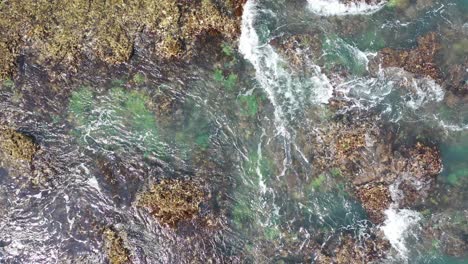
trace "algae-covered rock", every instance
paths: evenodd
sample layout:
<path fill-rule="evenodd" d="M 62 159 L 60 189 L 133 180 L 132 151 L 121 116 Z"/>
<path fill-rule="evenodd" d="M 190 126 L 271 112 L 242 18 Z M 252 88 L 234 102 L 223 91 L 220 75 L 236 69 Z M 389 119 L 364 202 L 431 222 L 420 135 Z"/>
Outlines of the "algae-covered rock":
<path fill-rule="evenodd" d="M 378 184 L 374 185 L 371 184 L 366 186 L 360 187 L 357 191 L 357 196 L 362 203 L 364 207 L 368 213 L 370 218 L 373 222 L 380 223 L 384 221 L 385 217 L 384 211 L 388 208 L 392 201 L 390 193 L 388 187 L 382 184 Z"/>
<path fill-rule="evenodd" d="M 433 177 L 438 175 L 442 169 L 442 163 L 439 151 L 435 147 L 431 147 L 423 145 L 422 143 L 418 142 L 415 146 L 407 151 L 408 164 L 407 171 L 417 178 Z"/>
<path fill-rule="evenodd" d="M 6 128 L 0 128 L 0 151 L 3 152 L 6 157 L 15 160 L 20 160 L 28 162 L 31 162 L 38 148 L 31 137 L 30 137 L 12 129 Z"/>
<path fill-rule="evenodd" d="M 162 180 L 162 181 L 151 186 L 147 191 L 140 193 L 137 199 L 137 206 L 144 207 L 163 224 L 169 225 L 170 227 L 174 227 L 181 221 L 188 221 L 198 216 L 200 203 L 204 200 L 204 193 L 194 182 L 177 180 Z"/>
<path fill-rule="evenodd" d="M 356 263 L 372 263 L 375 261 L 383 260 L 385 257 L 387 252 L 390 248 L 390 243 L 385 239 L 383 239 L 381 234 L 373 232 L 369 236 L 369 238 L 363 241 L 359 241 L 349 234 L 344 234 L 338 237 L 337 243 L 329 243 L 333 245 L 325 245 L 317 255 L 316 263 L 321 264 L 335 263 L 339 264 Z M 332 246 L 330 249 L 327 247 Z"/>
<path fill-rule="evenodd" d="M 274 40 L 271 44 L 274 45 L 283 57 L 286 58 L 295 69 L 302 69 L 308 66 L 306 62 L 313 61 L 317 61 L 322 54 L 321 47 L 322 49 L 322 38 L 321 33 L 310 34 L 286 35 Z"/>
<path fill-rule="evenodd" d="M 424 36 L 418 38 L 417 44 L 418 44 L 416 48 L 409 50 L 398 50 L 387 48 L 382 49 L 371 64 L 374 69 L 380 64 L 383 67 L 397 67 L 402 68 L 409 72 L 413 73 L 417 75 L 429 77 L 438 82 L 441 80 L 441 71 L 435 62 L 435 58 L 441 48 L 439 39 L 436 33 L 432 32 Z"/>
<path fill-rule="evenodd" d="M 3 79 L 9 76 L 11 76 L 14 70 L 15 66 L 15 62 L 17 54 L 16 53 L 16 44 L 15 42 L 11 42 L 5 41 L 0 40 L 0 66 L 1 64 L 0 71 L 0 79 Z"/>
<path fill-rule="evenodd" d="M 189 57 L 193 54 L 192 47 L 199 36 L 212 30 L 232 41 L 239 33 L 240 18 L 239 13 L 242 9 L 243 1 L 221 1 L 222 5 L 218 5 L 219 1 L 207 0 L 190 1 L 174 0 L 153 1 L 143 0 L 90 1 L 84 0 L 56 1 L 14 0 L 0 3 L 0 78 L 10 75 L 13 71 L 18 53 L 30 54 L 32 61 L 46 66 L 60 64 L 76 68 L 83 57 L 93 60 L 100 60 L 111 64 L 124 62 L 130 59 L 136 49 L 135 45 L 137 37 L 143 37 L 154 45 L 148 49 L 147 45 L 144 49 L 153 50 L 158 58 Z"/>
<path fill-rule="evenodd" d="M 106 228 L 103 233 L 104 244 L 106 253 L 110 264 L 127 264 L 132 263 L 130 259 L 130 251 L 125 247 L 123 238 L 115 231 L 110 228 Z"/>
<path fill-rule="evenodd" d="M 455 211 L 449 210 L 442 213 L 438 213 L 431 216 L 423 225 L 422 234 L 426 241 L 432 241 L 432 245 L 428 245 L 434 250 L 438 250 L 450 256 L 461 257 L 467 258 L 468 252 L 468 242 L 466 238 L 468 235 L 468 210 L 457 210 Z"/>
<path fill-rule="evenodd" d="M 320 183 L 321 174 L 326 174 L 333 170 L 339 170 L 340 180 L 344 181 L 348 189 L 362 204 L 372 222 L 379 224 L 385 220 L 384 211 L 391 206 L 399 208 L 411 207 L 426 198 L 442 168 L 440 153 L 436 148 L 418 142 L 413 145 L 406 145 L 395 147 L 397 140 L 391 129 L 384 128 L 380 122 L 372 117 L 361 116 L 357 118 L 346 116 L 342 119 L 336 118 L 324 126 L 319 126 L 307 140 L 315 147 L 304 153 L 307 157 L 311 157 L 311 162 L 316 170 L 316 177 L 311 177 L 311 184 Z M 390 191 L 392 187 L 399 197 L 394 197 Z"/>

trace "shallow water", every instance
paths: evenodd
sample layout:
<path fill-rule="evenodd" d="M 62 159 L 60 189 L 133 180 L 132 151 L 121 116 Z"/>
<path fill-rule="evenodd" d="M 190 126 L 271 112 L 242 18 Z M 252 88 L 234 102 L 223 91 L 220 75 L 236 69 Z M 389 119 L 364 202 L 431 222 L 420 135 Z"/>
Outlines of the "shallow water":
<path fill-rule="evenodd" d="M 242 19 L 242 32 L 238 45 L 215 44 L 216 56 L 200 58 L 189 64 L 159 65 L 136 56 L 129 64 L 116 68 L 99 67 L 84 70 L 68 82 L 52 83 L 33 65 L 26 65 L 14 82 L 5 81 L 0 92 L 0 121 L 33 136 L 42 147 L 35 176 L 0 167 L 0 213 L 0 258 L 7 263 L 98 263 L 106 261 L 101 232 L 104 227 L 112 226 L 125 236 L 134 263 L 187 263 L 212 261 L 216 263 L 301 263 L 307 257 L 313 261 L 315 247 L 330 248 L 342 234 L 351 234 L 361 247 L 375 230 L 381 229 L 393 247 L 383 263 L 462 263 L 466 260 L 445 255 L 437 241 L 422 234 L 423 225 L 437 215 L 455 219 L 454 214 L 467 215 L 466 189 L 468 136 L 468 107 L 463 102 L 449 108 L 444 99 L 447 92 L 432 80 L 408 75 L 402 70 L 369 74 L 368 62 L 381 47 L 406 48 L 415 46 L 415 37 L 434 31 L 454 30 L 466 38 L 467 1 L 419 1 L 404 13 L 383 4 L 376 6 L 336 7 L 334 2 L 306 1 L 247 1 Z M 403 142 L 419 137 L 440 147 L 444 166 L 431 195 L 415 208 L 387 210 L 387 221 L 381 227 L 372 224 L 361 204 L 349 193 L 338 169 L 324 174 L 312 165 L 310 154 L 318 142 L 304 139 L 327 126 L 332 121 L 329 101 L 332 97 L 352 103 L 341 114 L 372 113 L 383 124 L 398 128 Z M 136 194 L 150 184 L 166 178 L 196 180 L 212 197 L 201 206 L 201 213 L 219 218 L 219 227 L 212 229 L 186 224 L 175 230 L 162 226 L 144 210 L 135 205 Z M 312 34 L 324 42 L 317 56 L 299 56 L 301 64 L 299 68 L 286 59 L 275 42 L 286 36 L 305 33 Z M 402 78 L 411 78 L 412 89 L 402 89 L 397 83 Z M 466 219 L 441 228 L 458 228 L 466 231 Z M 38 187 L 28 184 L 28 177 L 40 178 Z M 300 47 L 294 52 L 307 55 L 309 51 Z"/>

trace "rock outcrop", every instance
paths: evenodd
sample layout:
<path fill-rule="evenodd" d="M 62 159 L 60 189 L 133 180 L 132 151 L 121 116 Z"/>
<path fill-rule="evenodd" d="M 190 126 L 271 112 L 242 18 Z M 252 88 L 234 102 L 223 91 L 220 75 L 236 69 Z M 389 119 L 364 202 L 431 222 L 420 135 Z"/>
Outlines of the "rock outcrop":
<path fill-rule="evenodd" d="M 88 59 L 94 62 L 102 61 L 111 64 L 121 63 L 129 60 L 136 51 L 143 49 L 159 59 L 178 58 L 188 58 L 196 53 L 193 49 L 195 41 L 203 34 L 218 34 L 231 41 L 239 34 L 240 20 L 244 0 L 229 0 L 223 1 L 203 0 L 191 1 L 173 0 L 153 1 L 143 0 L 100 2 L 90 2 L 85 0 L 59 1 L 49 1 L 15 0 L 0 3 L 0 78 L 12 75 L 17 67 L 19 54 L 28 54 L 28 60 L 51 69 L 58 65 L 75 71 L 83 59 Z"/>

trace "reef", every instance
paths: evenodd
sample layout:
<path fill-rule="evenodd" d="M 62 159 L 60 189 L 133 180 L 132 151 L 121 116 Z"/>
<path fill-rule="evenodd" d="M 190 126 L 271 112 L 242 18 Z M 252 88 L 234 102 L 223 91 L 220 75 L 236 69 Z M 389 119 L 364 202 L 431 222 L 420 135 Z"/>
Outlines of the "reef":
<path fill-rule="evenodd" d="M 387 185 L 382 184 L 368 184 L 357 188 L 356 195 L 361 202 L 368 213 L 370 219 L 374 222 L 378 223 L 383 222 L 384 218 L 384 211 L 389 207 L 392 202 L 391 195 Z"/>
<path fill-rule="evenodd" d="M 151 215 L 158 219 L 160 223 L 172 227 L 176 227 L 177 224 L 182 221 L 189 221 L 197 217 L 200 211 L 199 206 L 204 201 L 205 197 L 204 193 L 194 182 L 177 180 L 162 180 L 158 183 L 153 185 L 146 191 L 138 195 L 137 200 L 137 206 L 142 207 L 147 209 Z"/>
<path fill-rule="evenodd" d="M 172 0 L 157 1 L 137 0 L 127 1 L 117 0 L 109 2 L 92 2 L 86 0 L 58 1 L 13 0 L 0 3 L 0 79 L 15 74 L 19 57 L 24 54 L 34 63 L 51 69 L 58 66 L 75 72 L 83 58 L 96 62 L 101 61 L 110 64 L 116 64 L 128 61 L 137 50 L 151 50 L 151 55 L 158 59 L 180 58 L 186 60 L 197 53 L 193 48 L 197 40 L 204 34 L 218 34 L 231 41 L 239 34 L 240 17 L 244 1 L 230 0 L 223 1 L 203 0 L 192 1 Z"/>
<path fill-rule="evenodd" d="M 435 147 L 430 147 L 420 142 L 407 146 L 398 144 L 396 137 L 392 130 L 381 125 L 378 120 L 370 116 L 353 117 L 346 115 L 346 117 L 336 119 L 317 129 L 318 132 L 308 136 L 305 140 L 317 146 L 305 155 L 310 157 L 313 165 L 317 172 L 317 177 L 323 173 L 337 174 L 345 181 L 348 189 L 360 201 L 367 212 L 371 221 L 377 224 L 384 223 L 384 211 L 390 207 L 411 207 L 418 201 L 425 198 L 442 168 L 440 153 Z M 390 188 L 394 189 L 393 194 Z"/>

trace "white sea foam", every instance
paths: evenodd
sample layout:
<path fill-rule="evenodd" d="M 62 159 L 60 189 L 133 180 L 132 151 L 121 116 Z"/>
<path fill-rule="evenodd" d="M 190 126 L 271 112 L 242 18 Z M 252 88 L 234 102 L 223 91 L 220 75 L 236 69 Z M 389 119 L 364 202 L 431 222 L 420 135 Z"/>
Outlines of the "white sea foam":
<path fill-rule="evenodd" d="M 417 212 L 412 210 L 404 209 L 398 209 L 390 208 L 385 211 L 386 219 L 381 229 L 382 230 L 394 249 L 399 253 L 400 257 L 405 261 L 408 257 L 408 249 L 406 241 L 412 234 L 411 229 L 417 226 L 418 223 L 421 219 L 421 215 Z"/>
<path fill-rule="evenodd" d="M 294 119 L 294 112 L 303 108 L 304 104 L 311 103 L 315 103 L 319 104 L 328 102 L 332 95 L 333 88 L 328 79 L 321 71 L 320 67 L 316 67 L 312 62 L 306 62 L 313 70 L 313 76 L 310 77 L 310 82 L 306 83 L 302 80 L 296 78 L 291 69 L 287 67 L 288 63 L 276 52 L 274 48 L 267 40 L 261 41 L 255 26 L 257 14 L 259 11 L 255 1 L 248 1 L 245 5 L 242 20 L 241 34 L 239 42 L 239 51 L 254 67 L 256 71 L 256 78 L 258 82 L 267 95 L 271 103 L 274 107 L 275 122 L 279 133 L 285 136 L 290 137 L 286 129 L 288 120 Z M 265 9 L 260 12 L 269 13 Z"/>
<path fill-rule="evenodd" d="M 239 51 L 254 67 L 256 71 L 256 77 L 258 81 L 267 94 L 270 101 L 275 108 L 274 114 L 275 116 L 275 121 L 282 135 L 286 135 L 287 132 L 283 124 L 284 122 L 283 112 L 280 106 L 278 105 L 276 97 L 272 87 L 276 86 L 277 75 L 280 74 L 274 69 L 279 68 L 277 65 L 280 61 L 278 54 L 277 55 L 269 44 L 261 45 L 254 25 L 257 12 L 257 7 L 254 1 L 249 1 L 245 4 L 242 17 L 241 34 L 239 41 Z"/>
<path fill-rule="evenodd" d="M 381 1 L 375 4 L 368 4 L 364 1 L 359 1 L 351 3 L 346 4 L 338 0 L 308 0 L 308 6 L 311 11 L 319 15 L 325 16 L 346 15 L 371 14 L 378 11 L 385 5 L 386 1 Z"/>

